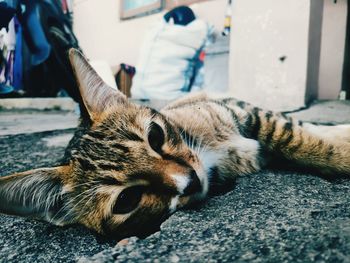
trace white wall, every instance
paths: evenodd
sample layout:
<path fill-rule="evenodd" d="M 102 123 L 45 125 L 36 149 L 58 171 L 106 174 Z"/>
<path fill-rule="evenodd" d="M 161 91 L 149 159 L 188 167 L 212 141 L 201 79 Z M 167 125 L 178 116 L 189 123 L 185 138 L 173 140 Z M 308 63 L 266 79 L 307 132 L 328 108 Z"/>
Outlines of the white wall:
<path fill-rule="evenodd" d="M 310 12 L 310 1 L 302 0 L 235 0 L 233 6 L 233 14 L 231 34 L 230 63 L 230 92 L 233 96 L 261 107 L 276 110 L 292 110 L 305 105 L 305 99 L 307 75 L 308 47 Z"/>
<path fill-rule="evenodd" d="M 331 0 L 233 0 L 230 69 L 230 94 L 262 106 L 279 108 L 283 107 L 295 108 L 303 105 L 308 95 L 316 96 L 321 99 L 335 99 L 338 95 L 341 85 L 341 79 L 344 51 L 347 9 L 347 0 L 337 0 L 336 4 Z M 123 21 L 119 21 L 119 0 L 76 0 L 74 7 L 74 26 L 75 32 L 86 55 L 93 60 L 107 60 L 112 67 L 122 63 L 136 65 L 142 40 L 150 25 L 158 20 L 164 13 Z M 198 16 L 210 21 L 221 31 L 226 10 L 227 0 L 213 0 L 194 5 L 193 8 Z M 319 48 L 319 32 L 313 36 L 309 31 L 310 22 L 314 24 L 322 23 L 321 43 Z M 317 44 L 317 49 L 322 49 L 317 59 L 318 50 L 313 50 L 310 54 L 310 40 Z M 311 1 L 316 5 L 316 14 L 312 19 Z M 323 2 L 323 15 L 319 14 Z M 283 63 L 278 59 L 287 56 Z"/>
<path fill-rule="evenodd" d="M 310 0 L 309 21 L 309 29 L 308 44 L 307 79 L 305 89 L 305 102 L 308 103 L 318 97 L 319 79 L 319 74 L 321 46 L 322 24 L 323 18 L 324 0 Z"/>
<path fill-rule="evenodd" d="M 141 45 L 145 34 L 150 25 L 158 20 L 164 13 L 160 13 L 149 16 L 123 21 L 119 19 L 119 0 L 76 0 L 74 7 L 74 30 L 83 50 L 88 57 L 93 60 L 99 59 L 107 60 L 112 67 L 123 62 L 132 65 L 136 65 Z M 207 20 L 212 23 L 220 30 L 222 30 L 227 0 L 214 0 L 196 4 L 192 6 L 197 16 Z"/>
<path fill-rule="evenodd" d="M 336 99 L 338 96 L 341 89 L 342 81 L 342 70 L 344 59 L 344 54 L 346 30 L 347 6 L 347 0 L 337 0 L 336 3 L 332 0 L 324 0 L 323 21 L 322 28 L 321 52 L 319 74 L 319 84 L 318 99 Z"/>

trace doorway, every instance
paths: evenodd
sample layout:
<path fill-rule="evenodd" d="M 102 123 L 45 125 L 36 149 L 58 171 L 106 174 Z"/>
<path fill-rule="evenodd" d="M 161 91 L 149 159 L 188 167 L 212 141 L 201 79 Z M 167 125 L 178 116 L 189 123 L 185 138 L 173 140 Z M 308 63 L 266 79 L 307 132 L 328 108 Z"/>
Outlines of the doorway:
<path fill-rule="evenodd" d="M 348 100 L 350 100 L 350 14 L 350 5 L 348 0 L 347 3 L 347 13 L 346 32 L 345 48 L 344 57 L 344 61 L 342 77 L 342 91 L 345 92 L 347 101 Z M 333 0 L 336 1 L 338 0 Z"/>

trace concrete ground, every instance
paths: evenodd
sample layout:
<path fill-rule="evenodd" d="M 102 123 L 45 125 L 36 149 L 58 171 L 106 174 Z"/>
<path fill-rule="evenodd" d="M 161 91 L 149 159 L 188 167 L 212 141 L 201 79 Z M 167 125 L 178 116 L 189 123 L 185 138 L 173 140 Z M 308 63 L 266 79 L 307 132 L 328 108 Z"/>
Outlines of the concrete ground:
<path fill-rule="evenodd" d="M 121 242 L 104 240 L 82 227 L 76 226 L 61 228 L 42 222 L 4 215 L 0 215 L 0 262 L 154 262 L 318 262 L 350 262 L 350 180 L 340 179 L 329 181 L 310 174 L 301 174 L 295 171 L 267 171 L 240 178 L 232 191 L 223 195 L 214 197 L 195 209 L 178 211 L 163 224 L 160 231 L 143 240 L 130 238 Z M 63 155 L 64 149 L 72 135 L 78 118 L 74 112 L 60 111 L 55 111 L 0 110 L 0 176 L 37 167 L 51 166 L 57 164 Z M 292 114 L 300 119 L 325 123 L 350 123 L 350 102 L 319 102 L 309 108 Z"/>

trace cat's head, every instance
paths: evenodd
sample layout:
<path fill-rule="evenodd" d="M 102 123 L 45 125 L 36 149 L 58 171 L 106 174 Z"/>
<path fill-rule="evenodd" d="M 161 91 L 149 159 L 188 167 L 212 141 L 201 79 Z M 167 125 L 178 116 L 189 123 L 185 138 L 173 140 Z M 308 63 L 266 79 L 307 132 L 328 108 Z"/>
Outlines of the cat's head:
<path fill-rule="evenodd" d="M 181 131 L 161 114 L 154 110 L 131 103 L 122 93 L 107 86 L 78 51 L 70 50 L 70 57 L 78 82 L 81 95 L 89 117 L 90 124 L 81 135 L 75 138 L 76 142 L 72 150 L 69 162 L 65 165 L 58 167 L 37 169 L 0 178 L 0 212 L 23 216 L 36 217 L 58 225 L 79 223 L 102 234 L 120 238 L 133 235 L 144 236 L 157 230 L 162 222 L 174 211 L 192 202 L 203 198 L 207 191 L 207 180 L 198 157 L 185 143 L 181 136 Z"/>

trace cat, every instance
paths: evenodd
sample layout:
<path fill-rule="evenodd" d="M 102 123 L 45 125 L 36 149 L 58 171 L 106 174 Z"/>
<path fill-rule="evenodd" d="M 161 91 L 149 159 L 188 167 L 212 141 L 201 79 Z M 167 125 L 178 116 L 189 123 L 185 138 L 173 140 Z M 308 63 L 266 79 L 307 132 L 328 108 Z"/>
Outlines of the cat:
<path fill-rule="evenodd" d="M 329 126 L 318 126 L 297 121 L 282 114 L 263 110 L 244 102 L 233 99 L 210 99 L 203 93 L 194 94 L 171 103 L 158 112 L 151 108 L 132 103 L 120 92 L 107 86 L 97 74 L 82 54 L 76 50 L 70 50 L 69 55 L 77 80 L 87 116 L 79 127 L 68 147 L 65 161 L 58 167 L 36 169 L 7 176 L 0 179 L 0 212 L 8 214 L 41 219 L 60 226 L 78 223 L 101 234 L 120 239 L 134 235 L 144 237 L 158 230 L 161 223 L 177 210 L 204 200 L 210 192 L 220 191 L 221 187 L 232 186 L 236 177 L 259 172 L 270 160 L 282 159 L 287 163 L 295 166 L 311 168 L 319 173 L 332 176 L 336 174 L 350 176 L 350 125 Z"/>

